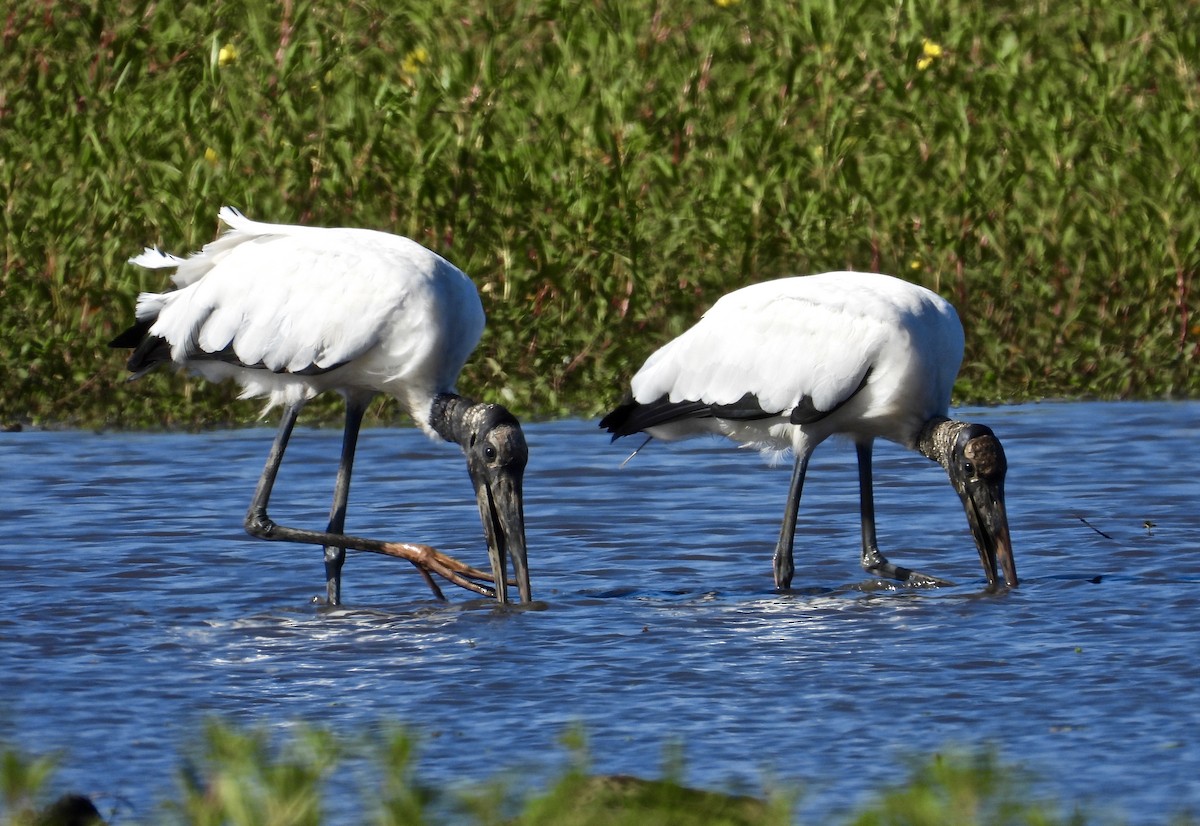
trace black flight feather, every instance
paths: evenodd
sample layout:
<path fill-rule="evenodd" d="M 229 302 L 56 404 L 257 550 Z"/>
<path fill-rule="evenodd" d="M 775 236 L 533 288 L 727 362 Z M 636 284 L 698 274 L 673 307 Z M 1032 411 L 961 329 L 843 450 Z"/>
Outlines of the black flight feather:
<path fill-rule="evenodd" d="M 159 365 L 173 361 L 170 342 L 158 336 L 150 335 L 149 331 L 155 319 L 140 320 L 109 342 L 109 347 L 134 350 L 127 361 L 127 368 L 132 374 L 130 381 L 139 378 Z M 270 369 L 263 363 L 247 364 L 237 357 L 231 343 L 218 352 L 203 351 L 193 344 L 188 348 L 187 361 L 223 361 L 243 368 L 265 370 Z M 332 371 L 349 362 L 342 362 L 328 367 L 309 365 L 298 370 L 275 370 L 271 372 L 305 376 L 318 375 Z"/>

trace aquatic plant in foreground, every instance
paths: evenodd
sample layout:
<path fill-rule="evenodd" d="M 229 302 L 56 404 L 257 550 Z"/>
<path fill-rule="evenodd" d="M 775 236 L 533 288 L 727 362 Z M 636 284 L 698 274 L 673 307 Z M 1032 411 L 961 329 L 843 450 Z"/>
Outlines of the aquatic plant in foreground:
<path fill-rule="evenodd" d="M 215 721 L 208 724 L 197 749 L 183 758 L 177 796 L 164 802 L 160 812 L 129 812 L 98 797 L 98 808 L 110 823 L 168 823 L 195 826 L 317 826 L 325 821 L 323 793 L 336 772 L 343 787 L 347 776 L 364 777 L 363 772 L 345 773 L 346 763 L 366 760 L 370 785 L 360 789 L 361 822 L 381 826 L 459 824 L 486 826 L 739 826 L 787 826 L 800 794 L 782 787 L 768 789 L 765 799 L 689 788 L 682 783 L 683 765 L 669 750 L 661 780 L 591 774 L 583 730 L 573 728 L 563 737 L 568 753 L 563 773 L 542 792 L 514 793 L 502 778 L 467 788 L 428 786 L 413 775 L 415 737 L 400 727 L 390 727 L 353 741 L 338 740 L 328 730 L 300 725 L 288 740 L 275 744 L 263 730 L 243 730 Z M 958 750 L 910 760 L 905 778 L 838 821 L 854 826 L 1020 826 L 1083 826 L 1089 822 L 1116 823 L 1112 812 L 1097 818 L 1077 809 L 1063 816 L 1056 804 L 1030 796 L 1030 779 L 1022 768 L 1002 762 L 992 750 Z M 0 753 L 0 826 L 34 826 L 54 798 L 53 767 L 62 758 L 32 757 L 7 748 Z M 1182 813 L 1171 822 L 1179 826 L 1195 822 Z"/>

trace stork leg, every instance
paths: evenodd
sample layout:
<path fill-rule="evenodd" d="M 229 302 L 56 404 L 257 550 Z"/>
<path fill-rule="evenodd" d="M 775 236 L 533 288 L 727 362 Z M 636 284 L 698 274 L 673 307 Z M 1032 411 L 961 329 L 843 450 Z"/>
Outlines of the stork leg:
<path fill-rule="evenodd" d="M 872 460 L 873 440 L 857 443 L 862 534 L 862 567 L 871 574 L 913 585 L 952 585 L 953 583 L 899 566 L 889 562 L 879 549 L 877 542 L 874 509 Z"/>
<path fill-rule="evenodd" d="M 445 599 L 431 576 L 433 572 L 462 587 L 487 596 L 494 596 L 494 590 L 483 583 L 492 583 L 492 575 L 465 565 L 425 545 L 386 542 L 342 535 L 340 529 L 344 519 L 351 463 L 363 412 L 357 413 L 352 437 L 350 433 L 350 407 L 347 412 L 347 434 L 343 446 L 343 466 L 340 470 L 329 525 L 339 527 L 338 534 L 286 527 L 276 523 L 267 515 L 267 507 L 284 453 L 304 402 L 285 407 L 277 433 L 244 521 L 246 531 L 257 538 L 320 545 L 328 549 L 332 543 L 339 543 L 335 547 L 350 548 L 393 556 L 407 560 L 415 566 L 438 599 Z M 340 586 L 331 586 L 327 581 L 327 594 L 340 596 Z M 337 572 L 340 578 L 341 555 L 335 555 Z"/>
<path fill-rule="evenodd" d="M 244 525 L 249 534 L 262 538 L 270 538 L 276 527 L 275 523 L 267 516 L 267 506 L 287 444 L 304 403 L 299 402 L 288 406 L 284 409 L 279 426 L 262 474 L 256 487 L 255 493 L 247 512 Z"/>
<path fill-rule="evenodd" d="M 797 456 L 790 484 L 786 508 L 779 538 L 774 555 L 774 573 L 776 587 L 780 589 L 790 589 L 794 571 L 793 550 L 800 500 L 809 458 L 808 453 Z"/>
<path fill-rule="evenodd" d="M 346 511 L 357 440 L 369 400 L 348 396 L 346 403 L 346 415 L 341 456 L 327 530 L 330 534 L 344 534 Z M 341 573 L 346 553 L 345 548 L 327 545 L 324 549 L 324 558 L 327 582 L 327 605 L 340 605 Z"/>

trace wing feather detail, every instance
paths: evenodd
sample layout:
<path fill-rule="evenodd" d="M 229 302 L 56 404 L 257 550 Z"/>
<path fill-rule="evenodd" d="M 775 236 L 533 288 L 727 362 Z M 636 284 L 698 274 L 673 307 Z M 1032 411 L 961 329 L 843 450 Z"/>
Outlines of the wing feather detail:
<path fill-rule="evenodd" d="M 154 269 L 175 268 L 172 291 L 139 295 L 136 326 L 116 338 L 114 346 L 136 346 L 143 340 L 158 340 L 142 348 L 141 372 L 166 359 L 196 368 L 224 361 L 246 373 L 222 373 L 250 384 L 250 370 L 313 377 L 357 360 L 362 379 L 371 388 L 390 381 L 407 382 L 424 393 L 447 390 L 482 334 L 485 318 L 476 287 L 462 272 L 438 255 L 407 238 L 371 230 L 293 226 L 254 222 L 227 206 L 219 216 L 231 229 L 189 258 L 179 258 L 150 247 L 130 261 Z"/>
<path fill-rule="evenodd" d="M 673 401 L 698 401 L 717 406 L 733 406 L 749 394 L 766 413 L 783 413 L 803 405 L 815 412 L 830 412 L 859 390 L 894 328 L 882 317 L 893 314 L 887 307 L 864 315 L 861 305 L 832 300 L 835 295 L 817 293 L 807 279 L 789 279 L 792 289 L 744 289 L 720 299 L 695 326 L 653 354 L 632 381 L 633 397 L 646 403 L 664 396 Z M 766 282 L 765 286 L 779 286 L 783 282 Z"/>

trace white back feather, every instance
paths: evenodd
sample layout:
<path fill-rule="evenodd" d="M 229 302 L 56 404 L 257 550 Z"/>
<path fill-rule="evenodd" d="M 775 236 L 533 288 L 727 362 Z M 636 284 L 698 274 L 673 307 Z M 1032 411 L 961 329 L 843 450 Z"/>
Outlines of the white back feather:
<path fill-rule="evenodd" d="M 485 318 L 475 285 L 451 263 L 407 238 L 370 230 L 289 226 L 251 221 L 227 206 L 218 215 L 231 229 L 185 260 L 151 249 L 130 260 L 151 268 L 176 267 L 174 292 L 139 296 L 138 318 L 157 318 L 150 332 L 170 342 L 173 360 L 215 380 L 232 377 L 242 383 L 244 395 L 268 395 L 269 406 L 312 396 L 327 389 L 374 390 L 393 394 L 417 416 L 435 393 L 452 390 L 459 371 L 481 336 Z M 198 353 L 220 353 L 230 347 L 245 367 L 191 356 Z M 294 373 L 308 369 L 325 370 L 343 364 L 331 373 L 303 376 Z"/>
<path fill-rule="evenodd" d="M 767 412 L 788 411 L 807 398 L 819 410 L 829 411 L 857 392 L 869 370 L 872 378 L 853 414 L 865 420 L 888 418 L 898 432 L 880 433 L 901 440 L 931 416 L 945 413 L 962 355 L 964 334 L 953 307 L 933 292 L 890 276 L 851 272 L 836 272 L 813 276 L 786 278 L 749 286 L 725 295 L 691 328 L 653 354 L 632 380 L 633 398 L 646 404 L 666 395 L 672 401 L 699 401 L 712 404 L 732 404 L 751 392 Z"/>

